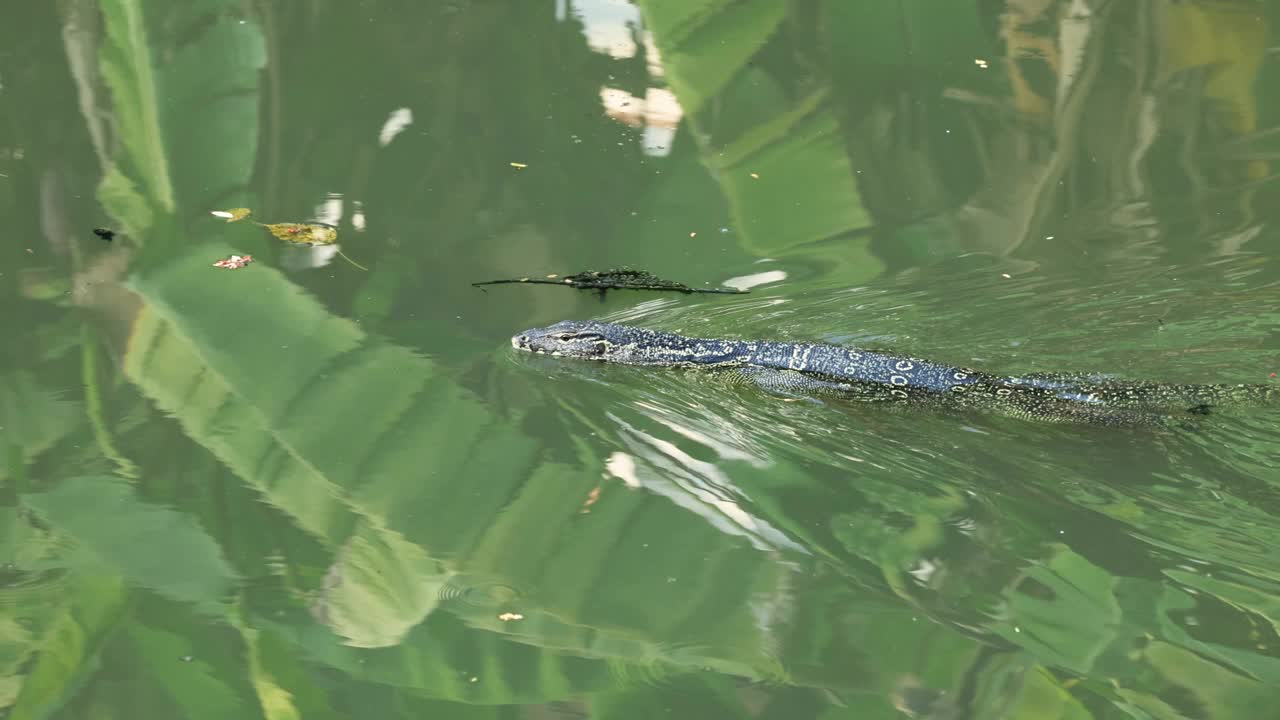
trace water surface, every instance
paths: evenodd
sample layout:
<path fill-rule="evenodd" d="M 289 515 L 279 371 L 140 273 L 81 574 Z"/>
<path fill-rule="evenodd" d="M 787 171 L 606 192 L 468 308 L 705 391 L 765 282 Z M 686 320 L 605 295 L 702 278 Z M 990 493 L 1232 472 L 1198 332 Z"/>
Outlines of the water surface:
<path fill-rule="evenodd" d="M 700 374 L 516 355 L 510 334 L 565 319 L 605 319 L 707 337 L 812 341 L 876 348 L 999 372 L 1083 372 L 1174 382 L 1278 383 L 1280 199 L 1280 12 L 1265 2 L 739 2 L 624 0 L 245 3 L 76 0 L 10 6 L 0 34 L 0 261 L 0 452 L 0 702 L 10 717 L 366 718 L 1261 718 L 1280 698 L 1280 442 L 1276 408 L 1222 408 L 1194 431 L 1102 428 L 863 403 L 793 402 Z M 631 266 L 695 286 L 749 288 L 740 296 L 576 292 L 567 288 L 469 283 Z M 247 222 L 227 224 L 209 212 L 248 206 L 262 222 L 328 222 L 359 269 L 324 248 L 293 248 Z M 255 258 L 240 271 L 211 266 L 234 253 Z"/>

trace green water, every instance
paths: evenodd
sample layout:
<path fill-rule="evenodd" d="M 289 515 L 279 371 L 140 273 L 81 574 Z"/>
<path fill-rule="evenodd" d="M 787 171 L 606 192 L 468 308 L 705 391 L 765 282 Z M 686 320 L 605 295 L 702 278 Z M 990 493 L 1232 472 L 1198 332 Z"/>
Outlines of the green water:
<path fill-rule="evenodd" d="M 1088 372 L 1174 382 L 1275 383 L 1280 364 L 1280 4 L 1240 1 L 520 0 L 243 2 L 131 0 L 0 1 L 0 397 L 0 704 L 7 718 L 408 718 L 1229 719 L 1280 718 L 1280 408 L 1222 408 L 1193 433 L 1039 424 L 990 415 L 789 401 L 696 374 L 516 356 L 507 339 L 523 328 L 592 317 L 703 336 L 826 342 L 873 347 L 1001 372 Z M 694 286 L 750 288 L 740 296 L 579 291 L 470 282 L 633 266 Z M 209 211 L 244 206 L 263 222 L 327 221 L 361 270 L 326 250 L 291 248 L 249 222 L 226 224 Z M 255 258 L 240 271 L 211 267 L 233 253 Z"/>

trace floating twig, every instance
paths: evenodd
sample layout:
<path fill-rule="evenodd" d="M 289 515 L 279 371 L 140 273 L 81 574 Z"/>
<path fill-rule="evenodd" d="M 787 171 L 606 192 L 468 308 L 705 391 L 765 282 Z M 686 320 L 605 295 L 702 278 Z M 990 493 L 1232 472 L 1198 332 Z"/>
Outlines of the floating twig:
<path fill-rule="evenodd" d="M 589 271 L 563 276 L 553 274 L 542 277 L 527 277 L 471 283 L 476 287 L 501 284 L 538 284 L 564 286 L 582 290 L 596 290 L 603 296 L 608 290 L 640 290 L 678 292 L 684 294 L 745 294 L 749 291 L 732 288 L 696 288 L 661 278 L 645 271 L 628 269 L 613 269 L 601 271 Z"/>

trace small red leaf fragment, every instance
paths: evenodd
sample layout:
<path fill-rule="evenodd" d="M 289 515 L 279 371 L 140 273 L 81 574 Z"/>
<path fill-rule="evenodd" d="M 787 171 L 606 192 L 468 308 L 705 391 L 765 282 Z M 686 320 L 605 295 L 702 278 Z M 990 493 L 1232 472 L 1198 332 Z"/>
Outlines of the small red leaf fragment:
<path fill-rule="evenodd" d="M 590 513 L 590 507 L 598 501 L 601 493 L 601 486 L 597 486 L 590 491 L 586 500 L 579 512 L 582 513 Z"/>
<path fill-rule="evenodd" d="M 252 255 L 232 255 L 227 258 L 211 264 L 215 267 L 226 269 L 241 269 L 253 261 Z"/>

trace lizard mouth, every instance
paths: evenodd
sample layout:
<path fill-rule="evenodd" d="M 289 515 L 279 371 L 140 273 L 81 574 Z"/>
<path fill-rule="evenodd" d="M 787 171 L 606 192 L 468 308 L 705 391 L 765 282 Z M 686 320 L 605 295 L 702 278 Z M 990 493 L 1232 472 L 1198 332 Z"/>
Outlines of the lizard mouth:
<path fill-rule="evenodd" d="M 552 350 L 538 343 L 526 333 L 514 335 L 511 339 L 511 344 L 514 349 L 535 354 L 546 354 L 554 356 L 559 356 L 563 354 L 557 350 Z"/>

